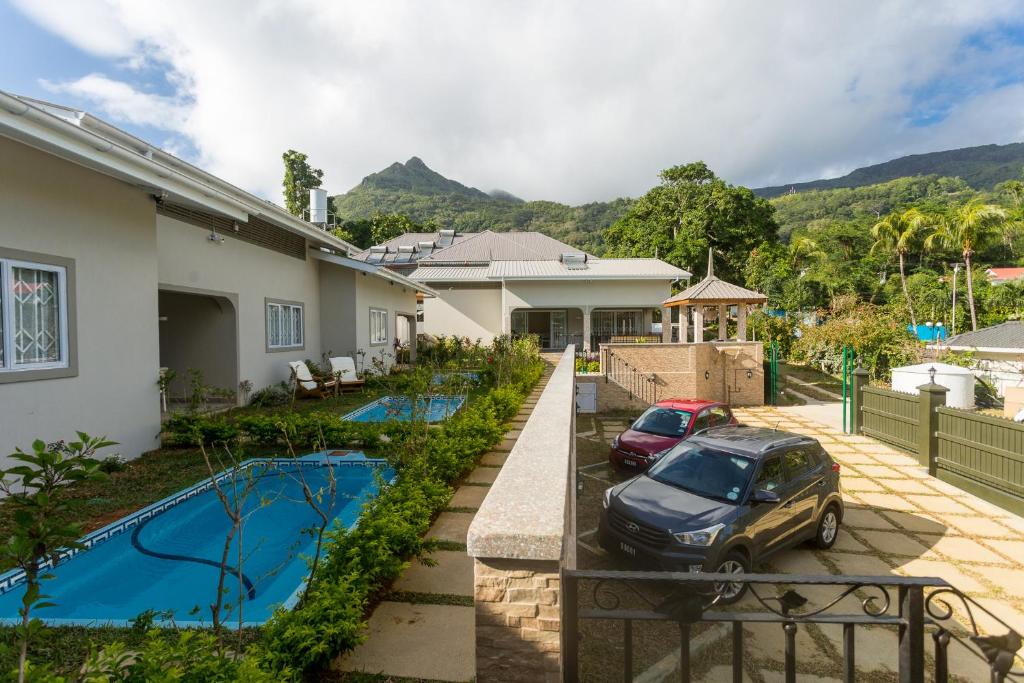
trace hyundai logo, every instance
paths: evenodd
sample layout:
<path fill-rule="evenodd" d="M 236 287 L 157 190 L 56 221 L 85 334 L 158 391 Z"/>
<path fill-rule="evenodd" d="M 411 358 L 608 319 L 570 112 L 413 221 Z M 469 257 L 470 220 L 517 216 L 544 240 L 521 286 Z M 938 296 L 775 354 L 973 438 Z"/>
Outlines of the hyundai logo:
<path fill-rule="evenodd" d="M 640 529 L 637 523 L 631 522 L 626 522 L 625 528 L 630 532 L 634 534 L 638 533 Z"/>

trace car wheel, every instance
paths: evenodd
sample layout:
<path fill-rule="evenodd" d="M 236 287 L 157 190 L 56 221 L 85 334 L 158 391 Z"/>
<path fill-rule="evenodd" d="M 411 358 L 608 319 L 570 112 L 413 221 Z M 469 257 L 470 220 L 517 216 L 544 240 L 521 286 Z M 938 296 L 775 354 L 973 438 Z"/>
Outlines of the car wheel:
<path fill-rule="evenodd" d="M 837 539 L 840 523 L 838 509 L 833 505 L 829 505 L 819 520 L 815 540 L 815 547 L 822 549 L 829 549 L 834 545 Z"/>
<path fill-rule="evenodd" d="M 744 554 L 734 551 L 726 556 L 713 572 L 721 574 L 744 575 L 748 573 L 750 568 L 749 561 Z M 726 605 L 735 603 L 743 597 L 747 589 L 747 583 L 724 582 L 720 583 L 715 582 L 714 587 L 715 593 L 719 595 L 718 604 Z"/>

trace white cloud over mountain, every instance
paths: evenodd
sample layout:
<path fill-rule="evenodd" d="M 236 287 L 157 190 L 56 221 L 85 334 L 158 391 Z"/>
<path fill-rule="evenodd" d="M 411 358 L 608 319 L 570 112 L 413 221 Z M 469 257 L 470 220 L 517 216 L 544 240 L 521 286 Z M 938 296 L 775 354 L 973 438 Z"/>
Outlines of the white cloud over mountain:
<path fill-rule="evenodd" d="M 186 136 L 207 169 L 269 198 L 279 198 L 281 153 L 290 147 L 304 151 L 323 169 L 330 191 L 343 192 L 372 171 L 416 154 L 447 176 L 486 189 L 500 187 L 523 197 L 579 202 L 640 193 L 655 182 L 660 168 L 701 158 L 730 182 L 759 185 L 820 177 L 908 153 L 1024 138 L 1024 91 L 1020 41 L 1009 25 L 1021 16 L 1018 2 L 686 2 L 377 2 L 177 1 L 168 3 L 109 0 L 15 0 L 24 13 L 74 45 L 117 64 L 162 64 L 174 92 L 149 88 L 121 69 L 48 84 L 58 102 L 65 93 L 91 104 L 92 111 L 113 121 L 155 126 Z"/>

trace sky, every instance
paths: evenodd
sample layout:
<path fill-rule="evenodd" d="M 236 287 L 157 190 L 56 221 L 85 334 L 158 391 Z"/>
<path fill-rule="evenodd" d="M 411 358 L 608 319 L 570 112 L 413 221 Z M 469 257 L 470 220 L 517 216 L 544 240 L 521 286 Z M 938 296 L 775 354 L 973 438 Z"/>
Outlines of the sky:
<path fill-rule="evenodd" d="M 325 173 L 324 185 L 332 194 L 346 191 L 370 173 L 417 155 L 443 175 L 487 191 L 500 188 L 526 199 L 546 199 L 576 204 L 641 194 L 656 183 L 660 169 L 701 159 L 728 182 L 755 187 L 841 175 L 855 168 L 911 153 L 1024 140 L 1024 0 L 761 1 L 445 0 L 320 0 L 0 0 L 0 89 L 84 109 L 264 198 L 281 201 L 282 152 L 300 149 Z"/>

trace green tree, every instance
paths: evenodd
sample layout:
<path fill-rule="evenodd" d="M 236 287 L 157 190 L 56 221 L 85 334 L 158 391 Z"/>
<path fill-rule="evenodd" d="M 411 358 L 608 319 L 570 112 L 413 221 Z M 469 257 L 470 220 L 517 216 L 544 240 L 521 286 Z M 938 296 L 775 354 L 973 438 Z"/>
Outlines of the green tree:
<path fill-rule="evenodd" d="M 913 328 L 917 327 L 916 318 L 911 298 L 908 291 L 905 266 L 906 254 L 918 246 L 931 219 L 917 208 L 912 208 L 901 212 L 894 211 L 878 222 L 872 228 L 872 235 L 875 240 L 871 248 L 871 253 L 881 253 L 890 257 L 895 254 L 898 260 L 901 285 Z"/>
<path fill-rule="evenodd" d="M 721 256 L 716 259 L 716 273 L 728 280 L 743 280 L 743 270 L 752 251 L 762 243 L 776 241 L 778 227 L 773 218 L 773 208 L 766 200 L 756 197 L 749 189 L 730 185 L 719 179 L 702 161 L 666 169 L 660 173 L 661 183 L 629 206 L 624 215 L 605 231 L 604 238 L 608 256 L 658 257 L 683 268 L 692 268 L 693 264 L 702 263 L 710 246 Z"/>
<path fill-rule="evenodd" d="M 1005 209 L 995 205 L 983 203 L 980 199 L 973 199 L 954 210 L 936 225 L 933 231 L 927 237 L 924 244 L 926 249 L 932 250 L 939 246 L 959 250 L 965 261 L 969 307 L 973 330 L 977 330 L 977 316 L 974 297 L 972 265 L 972 258 L 976 252 L 1001 237 L 1007 214 Z"/>
<path fill-rule="evenodd" d="M 420 226 L 403 214 L 386 214 L 378 212 L 371 217 L 370 234 L 372 244 L 378 245 L 408 232 L 416 232 L 420 230 Z"/>
<path fill-rule="evenodd" d="M 285 208 L 292 214 L 301 218 L 309 206 L 309 190 L 321 187 L 323 175 L 323 171 L 309 165 L 307 154 L 288 149 L 282 156 L 285 167 L 283 185 Z"/>

